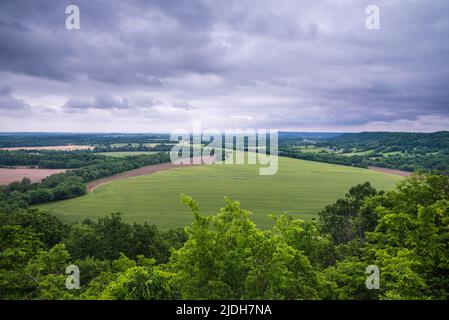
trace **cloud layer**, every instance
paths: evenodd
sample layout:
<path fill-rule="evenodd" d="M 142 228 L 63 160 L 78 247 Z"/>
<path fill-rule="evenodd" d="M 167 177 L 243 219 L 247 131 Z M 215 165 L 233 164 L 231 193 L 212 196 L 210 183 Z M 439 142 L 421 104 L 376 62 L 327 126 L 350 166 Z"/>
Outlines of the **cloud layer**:
<path fill-rule="evenodd" d="M 416 0 L 321 0 L 307 1 L 285 0 L 206 0 L 56 1 L 52 0 L 12 1 L 0 0 L 0 131 L 91 131 L 152 132 L 191 127 L 193 121 L 201 120 L 204 127 L 225 128 L 276 128 L 284 130 L 317 131 L 400 130 L 430 131 L 449 129 L 449 2 L 445 0 L 422 1 Z M 71 4 L 79 5 L 81 15 L 81 30 L 65 29 L 65 7 Z M 373 31 L 365 29 L 366 8 L 370 3 L 380 7 L 381 29 Z"/>

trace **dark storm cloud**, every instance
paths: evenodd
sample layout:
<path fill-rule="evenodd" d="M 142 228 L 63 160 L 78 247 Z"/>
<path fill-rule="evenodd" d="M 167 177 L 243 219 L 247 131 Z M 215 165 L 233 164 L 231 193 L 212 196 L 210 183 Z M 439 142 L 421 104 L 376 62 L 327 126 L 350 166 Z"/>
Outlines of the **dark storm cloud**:
<path fill-rule="evenodd" d="M 110 112 L 111 118 L 102 113 L 100 121 L 114 123 L 123 131 L 127 130 L 118 119 L 148 119 L 153 126 L 159 121 L 164 130 L 189 120 L 202 120 L 221 125 L 278 127 L 292 129 L 325 128 L 329 130 L 376 129 L 379 123 L 394 130 L 408 130 L 408 124 L 423 130 L 442 129 L 449 121 L 449 2 L 445 0 L 424 1 L 380 0 L 325 1 L 265 0 L 256 1 L 242 0 L 156 0 L 106 1 L 62 0 L 10 1 L 0 0 L 0 109 L 5 110 L 31 109 L 49 103 L 62 112 L 88 114 L 93 111 Z M 381 13 L 381 30 L 371 32 L 365 28 L 365 7 L 370 4 L 380 5 Z M 65 7 L 71 4 L 79 5 L 81 13 L 81 30 L 68 31 L 65 27 Z"/>
<path fill-rule="evenodd" d="M 207 47 L 208 33 L 201 29 L 195 30 L 194 26 L 201 27 L 207 25 L 205 19 L 208 15 L 202 6 L 193 6 L 190 1 L 180 2 L 179 9 L 175 10 L 170 2 L 159 8 L 157 3 L 140 2 L 84 1 L 75 1 L 80 6 L 82 28 L 80 32 L 65 30 L 65 7 L 74 1 L 40 1 L 25 1 L 2 2 L 0 21 L 2 28 L 0 32 L 0 66 L 2 70 L 16 72 L 58 80 L 72 80 L 79 76 L 84 75 L 91 79 L 116 84 L 137 84 L 158 85 L 162 82 L 157 77 L 171 75 L 180 71 L 205 72 L 216 70 L 213 63 L 208 63 L 217 53 Z M 186 19 L 192 19 L 190 25 Z"/>

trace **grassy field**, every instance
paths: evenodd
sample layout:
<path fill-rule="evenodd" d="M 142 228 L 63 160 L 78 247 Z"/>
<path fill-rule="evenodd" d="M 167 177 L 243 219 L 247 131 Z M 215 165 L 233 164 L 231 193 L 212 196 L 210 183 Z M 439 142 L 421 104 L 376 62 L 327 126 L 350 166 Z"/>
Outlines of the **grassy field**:
<path fill-rule="evenodd" d="M 325 152 L 331 153 L 332 152 L 330 149 L 326 148 L 311 146 L 304 146 L 300 147 L 297 147 L 296 149 L 303 153 L 319 153 L 324 151 Z"/>
<path fill-rule="evenodd" d="M 391 156 L 406 156 L 407 154 L 403 152 L 399 151 L 395 151 L 393 152 L 384 152 L 383 155 L 388 157 Z"/>
<path fill-rule="evenodd" d="M 127 151 L 125 152 L 100 152 L 96 153 L 96 154 L 122 158 L 122 157 L 135 156 L 145 154 L 154 154 L 158 152 L 146 151 Z"/>
<path fill-rule="evenodd" d="M 365 156 L 370 154 L 374 152 L 374 150 L 366 150 L 364 151 L 356 151 L 345 153 L 340 153 L 341 155 L 350 157 L 353 156 Z"/>
<path fill-rule="evenodd" d="M 79 221 L 88 218 L 93 219 L 106 216 L 111 212 L 123 212 L 124 221 L 142 223 L 146 221 L 163 229 L 189 225 L 192 220 L 192 214 L 179 200 L 181 193 L 189 194 L 197 200 L 203 213 L 208 214 L 216 213 L 223 204 L 225 195 L 241 202 L 241 206 L 253 212 L 253 220 L 261 227 L 271 226 L 271 219 L 266 216 L 270 213 L 287 213 L 303 219 L 311 219 L 321 209 L 344 195 L 348 188 L 362 182 L 369 181 L 377 188 L 384 189 L 392 188 L 401 177 L 363 169 L 280 157 L 278 174 L 271 176 L 260 176 L 257 165 L 215 165 L 174 169 L 149 175 L 114 181 L 99 187 L 86 196 L 39 206 L 49 210 L 68 222 Z"/>

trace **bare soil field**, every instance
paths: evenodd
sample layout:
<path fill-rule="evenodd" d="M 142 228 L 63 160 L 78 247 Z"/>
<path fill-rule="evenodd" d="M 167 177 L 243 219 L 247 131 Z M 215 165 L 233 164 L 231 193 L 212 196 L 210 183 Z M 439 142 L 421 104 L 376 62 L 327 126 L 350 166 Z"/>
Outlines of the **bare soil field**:
<path fill-rule="evenodd" d="M 20 150 L 55 150 L 66 151 L 81 150 L 92 149 L 95 147 L 83 145 L 66 145 L 64 146 L 52 146 L 32 147 L 16 147 L 4 148 L 0 148 L 0 150 L 7 150 L 11 151 Z"/>
<path fill-rule="evenodd" d="M 115 180 L 125 179 L 127 178 L 146 175 L 155 173 L 161 171 L 177 168 L 198 166 L 205 165 L 203 164 L 176 164 L 170 162 L 164 163 L 152 165 L 147 166 L 133 170 L 124 172 L 119 174 L 103 178 L 90 182 L 86 185 L 87 193 L 92 191 L 99 186 L 103 185 Z M 211 158 L 211 159 L 207 160 L 209 164 L 215 160 Z"/>
<path fill-rule="evenodd" d="M 0 185 L 5 185 L 13 182 L 22 180 L 22 178 L 27 177 L 33 182 L 38 182 L 48 176 L 53 174 L 65 172 L 65 169 L 40 169 L 18 168 L 13 169 L 7 168 L 0 168 Z"/>
<path fill-rule="evenodd" d="M 401 170 L 384 168 L 380 167 L 370 166 L 368 168 L 375 171 L 386 173 L 398 175 L 403 177 L 407 177 L 411 175 L 413 173 Z"/>

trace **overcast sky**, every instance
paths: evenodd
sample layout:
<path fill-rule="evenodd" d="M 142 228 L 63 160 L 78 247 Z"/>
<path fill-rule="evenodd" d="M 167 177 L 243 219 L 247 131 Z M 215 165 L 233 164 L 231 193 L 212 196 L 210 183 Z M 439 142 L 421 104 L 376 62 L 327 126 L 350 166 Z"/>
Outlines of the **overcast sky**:
<path fill-rule="evenodd" d="M 449 130 L 449 1 L 443 0 L 201 0 L 96 1 L 64 0 L 0 0 L 0 131 L 159 132 L 165 132 L 177 128 L 191 129 L 193 120 L 202 121 L 203 128 L 271 128 L 294 131 L 432 131 Z M 70 3 L 80 7 L 81 30 L 67 30 L 65 9 Z M 365 8 L 372 3 L 380 8 L 380 30 L 367 30 Z"/>

